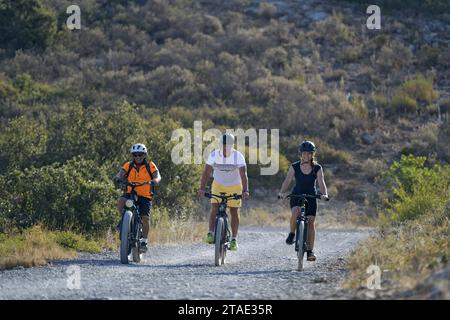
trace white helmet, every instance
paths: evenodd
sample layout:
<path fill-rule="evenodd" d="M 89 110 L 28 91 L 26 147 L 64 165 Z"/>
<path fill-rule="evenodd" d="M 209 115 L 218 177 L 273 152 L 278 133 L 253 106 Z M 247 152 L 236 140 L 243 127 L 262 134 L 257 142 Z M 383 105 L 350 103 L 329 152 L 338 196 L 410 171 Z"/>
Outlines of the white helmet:
<path fill-rule="evenodd" d="M 233 146 L 235 139 L 234 135 L 230 133 L 225 133 L 227 134 L 223 134 L 222 139 L 222 144 L 225 145 L 229 146 Z"/>
<path fill-rule="evenodd" d="M 135 144 L 131 147 L 130 152 L 133 153 L 141 152 L 142 153 L 147 154 L 147 149 L 145 145 L 140 143 L 136 143 L 138 144 Z"/>

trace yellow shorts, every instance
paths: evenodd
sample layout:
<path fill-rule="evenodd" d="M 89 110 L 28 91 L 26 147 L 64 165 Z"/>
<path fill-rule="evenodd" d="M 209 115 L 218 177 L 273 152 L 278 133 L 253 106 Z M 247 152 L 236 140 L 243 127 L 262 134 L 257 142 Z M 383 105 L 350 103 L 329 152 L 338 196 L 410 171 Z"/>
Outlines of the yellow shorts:
<path fill-rule="evenodd" d="M 213 181 L 211 189 L 211 193 L 216 194 L 225 193 L 228 195 L 236 194 L 241 195 L 242 193 L 242 185 L 238 185 L 226 186 L 219 183 L 215 181 Z M 241 207 L 241 200 L 229 199 L 227 203 L 228 207 L 232 207 L 239 208 Z M 217 203 L 217 201 L 213 199 L 211 199 L 211 203 Z M 220 203 L 220 199 L 215 198 L 217 199 Z"/>

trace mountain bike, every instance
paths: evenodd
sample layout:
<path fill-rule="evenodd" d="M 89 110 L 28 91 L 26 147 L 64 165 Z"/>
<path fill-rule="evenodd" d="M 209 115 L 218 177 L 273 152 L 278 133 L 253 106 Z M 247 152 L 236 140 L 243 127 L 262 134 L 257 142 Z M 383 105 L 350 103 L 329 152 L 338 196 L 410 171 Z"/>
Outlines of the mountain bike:
<path fill-rule="evenodd" d="M 307 198 L 318 199 L 322 199 L 320 194 L 313 195 L 303 194 L 290 194 L 285 198 L 300 198 L 300 213 L 297 218 L 296 222 L 295 237 L 295 251 L 297 252 L 298 262 L 298 271 L 302 271 L 303 269 L 304 254 L 308 251 L 307 235 L 308 225 L 308 220 L 305 215 L 306 209 Z M 326 198 L 327 202 L 330 198 Z"/>
<path fill-rule="evenodd" d="M 131 192 L 125 194 L 126 200 L 122 215 L 120 231 L 120 259 L 122 264 L 129 264 L 129 255 L 132 254 L 132 262 L 140 262 L 142 252 L 140 244 L 140 240 L 143 234 L 142 229 L 143 225 L 141 216 L 139 212 L 139 207 L 135 204 L 138 200 L 138 196 L 135 190 L 136 187 L 144 185 L 154 185 L 150 182 L 138 183 L 123 182 L 126 191 L 128 186 L 131 187 Z"/>
<path fill-rule="evenodd" d="M 210 193 L 205 193 L 205 197 L 216 200 L 219 204 L 218 211 L 216 215 L 215 226 L 214 238 L 215 248 L 215 265 L 219 266 L 225 262 L 226 252 L 229 248 L 231 233 L 229 228 L 228 217 L 226 212 L 227 206 L 227 200 L 232 199 L 238 200 L 242 198 L 242 195 L 233 194 L 227 196 L 225 192 L 218 195 Z M 219 199 L 221 200 L 219 203 Z"/>

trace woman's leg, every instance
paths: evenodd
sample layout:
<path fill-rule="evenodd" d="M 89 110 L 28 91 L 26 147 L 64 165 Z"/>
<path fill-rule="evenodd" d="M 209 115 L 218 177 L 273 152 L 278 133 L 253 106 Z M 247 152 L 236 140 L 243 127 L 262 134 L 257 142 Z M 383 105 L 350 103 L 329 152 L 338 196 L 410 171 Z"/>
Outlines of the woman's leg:
<path fill-rule="evenodd" d="M 296 226 L 296 222 L 299 214 L 300 214 L 300 208 L 297 206 L 291 208 L 291 212 L 290 227 L 290 233 L 295 233 Z"/>
<path fill-rule="evenodd" d="M 312 251 L 314 247 L 315 235 L 315 216 L 307 216 L 308 221 L 307 234 L 307 238 L 308 250 L 310 250 Z"/>

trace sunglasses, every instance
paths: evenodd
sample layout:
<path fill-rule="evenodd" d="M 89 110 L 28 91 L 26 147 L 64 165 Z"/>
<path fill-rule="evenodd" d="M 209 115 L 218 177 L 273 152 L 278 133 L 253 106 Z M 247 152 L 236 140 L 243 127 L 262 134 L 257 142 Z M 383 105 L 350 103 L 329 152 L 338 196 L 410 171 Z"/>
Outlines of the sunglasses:
<path fill-rule="evenodd" d="M 133 156 L 136 157 L 140 157 L 144 156 L 144 153 L 133 153 Z"/>

